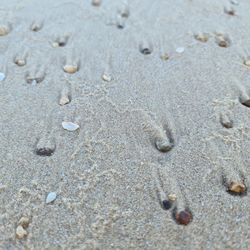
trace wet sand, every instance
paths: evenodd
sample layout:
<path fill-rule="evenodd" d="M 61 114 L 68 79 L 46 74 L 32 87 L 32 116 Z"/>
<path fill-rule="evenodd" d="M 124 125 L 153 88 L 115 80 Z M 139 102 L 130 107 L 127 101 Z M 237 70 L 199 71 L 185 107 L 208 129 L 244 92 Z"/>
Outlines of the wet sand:
<path fill-rule="evenodd" d="M 140 1 L 84 0 L 37 1 L 33 0 L 2 0 L 0 11 L 0 128 L 0 249 L 247 249 L 250 242 L 250 202 L 247 190 L 250 185 L 249 157 L 250 133 L 249 125 L 250 113 L 250 38 L 249 15 L 250 3 L 246 0 L 231 1 L 201 0 Z"/>

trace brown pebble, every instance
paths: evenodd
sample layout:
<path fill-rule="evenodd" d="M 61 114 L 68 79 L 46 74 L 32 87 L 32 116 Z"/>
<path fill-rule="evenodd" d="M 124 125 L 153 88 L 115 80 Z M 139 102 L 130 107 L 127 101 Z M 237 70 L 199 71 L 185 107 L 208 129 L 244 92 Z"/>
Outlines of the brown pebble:
<path fill-rule="evenodd" d="M 244 193 L 246 191 L 246 187 L 243 183 L 239 182 L 234 182 L 234 181 L 230 183 L 229 188 L 228 186 L 229 191 L 236 193 Z"/>
<path fill-rule="evenodd" d="M 250 99 L 247 100 L 241 103 L 243 104 L 243 105 L 249 108 L 250 108 Z"/>
<path fill-rule="evenodd" d="M 191 212 L 190 212 L 186 210 L 182 211 L 180 213 L 176 213 L 175 216 L 176 221 L 180 224 L 183 225 L 188 225 L 191 221 L 192 220 L 192 216 Z"/>

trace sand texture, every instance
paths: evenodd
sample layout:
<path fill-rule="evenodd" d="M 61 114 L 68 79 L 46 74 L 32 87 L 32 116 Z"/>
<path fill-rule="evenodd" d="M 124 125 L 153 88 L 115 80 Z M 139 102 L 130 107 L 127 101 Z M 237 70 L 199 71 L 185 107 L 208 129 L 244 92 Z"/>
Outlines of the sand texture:
<path fill-rule="evenodd" d="M 178 249 L 250 249 L 250 199 L 246 189 L 250 186 L 250 85 L 250 0 L 244 0 L 94 0 L 1 0 L 0 13 L 0 249 L 94 249 L 140 249 L 155 250 Z"/>

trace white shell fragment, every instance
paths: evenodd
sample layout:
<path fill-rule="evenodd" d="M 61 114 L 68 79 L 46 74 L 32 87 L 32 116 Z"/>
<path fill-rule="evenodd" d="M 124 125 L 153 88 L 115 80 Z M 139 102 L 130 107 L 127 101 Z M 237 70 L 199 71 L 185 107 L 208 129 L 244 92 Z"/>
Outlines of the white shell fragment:
<path fill-rule="evenodd" d="M 178 53 L 182 53 L 186 50 L 185 49 L 184 47 L 180 47 L 176 49 L 176 52 Z"/>
<path fill-rule="evenodd" d="M 109 82 L 113 79 L 112 78 L 109 74 L 104 73 L 102 76 L 102 79 L 107 82 Z"/>
<path fill-rule="evenodd" d="M 71 122 L 62 122 L 62 126 L 65 130 L 72 131 L 77 131 L 75 130 L 79 129 L 79 125 Z"/>
<path fill-rule="evenodd" d="M 56 199 L 57 195 L 55 192 L 50 192 L 47 196 L 46 200 L 46 204 L 48 204 L 52 202 Z"/>
<path fill-rule="evenodd" d="M 3 81 L 5 78 L 5 74 L 1 72 L 0 73 L 0 81 Z"/>

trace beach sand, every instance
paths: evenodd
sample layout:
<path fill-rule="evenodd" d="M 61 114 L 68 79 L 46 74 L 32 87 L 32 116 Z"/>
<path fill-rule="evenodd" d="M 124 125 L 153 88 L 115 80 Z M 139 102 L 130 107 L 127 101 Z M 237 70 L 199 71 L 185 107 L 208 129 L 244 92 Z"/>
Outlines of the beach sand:
<path fill-rule="evenodd" d="M 250 200 L 246 190 L 250 185 L 250 126 L 250 60 L 250 35 L 249 16 L 250 4 L 248 0 L 229 1 L 225 0 L 157 0 L 115 0 L 59 0 L 55 1 L 15 0 L 2 0 L 0 8 L 0 175 L 0 249 L 9 249 L 193 249 L 248 249 L 250 242 Z"/>

